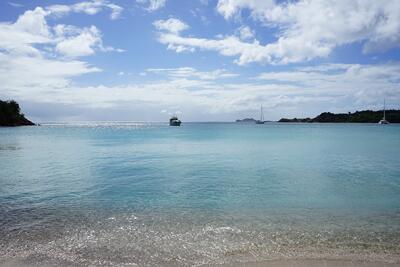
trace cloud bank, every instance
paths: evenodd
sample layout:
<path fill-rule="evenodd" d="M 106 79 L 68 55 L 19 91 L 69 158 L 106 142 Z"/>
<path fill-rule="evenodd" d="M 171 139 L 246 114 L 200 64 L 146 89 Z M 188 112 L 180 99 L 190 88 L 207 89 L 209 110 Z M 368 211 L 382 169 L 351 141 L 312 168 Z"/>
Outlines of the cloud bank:
<path fill-rule="evenodd" d="M 260 24 L 266 29 L 277 29 L 277 36 L 274 42 L 262 44 L 258 40 L 244 37 L 252 37 L 251 32 L 246 28 L 242 28 L 240 38 L 234 35 L 229 35 L 219 39 L 211 39 L 186 36 L 179 31 L 160 32 L 159 41 L 177 52 L 203 50 L 215 51 L 224 56 L 235 57 L 235 62 L 240 65 L 251 63 L 285 64 L 309 61 L 316 58 L 324 58 L 330 55 L 335 48 L 343 45 L 355 43 L 363 43 L 363 53 L 383 52 L 393 48 L 400 47 L 400 2 L 396 0 L 388 0 L 383 3 L 378 1 L 371 0 L 337 1 L 330 0 L 326 1 L 315 0 L 309 1 L 302 0 L 277 3 L 271 0 L 219 0 L 216 9 L 226 20 L 230 20 L 240 18 L 244 10 L 248 10 L 253 21 Z"/>

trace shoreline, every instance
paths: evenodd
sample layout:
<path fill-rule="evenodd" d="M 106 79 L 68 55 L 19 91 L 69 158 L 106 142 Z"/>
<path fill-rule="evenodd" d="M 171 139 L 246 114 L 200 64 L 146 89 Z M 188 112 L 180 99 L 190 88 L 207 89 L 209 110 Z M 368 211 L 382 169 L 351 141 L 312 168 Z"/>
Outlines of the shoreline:
<path fill-rule="evenodd" d="M 217 267 L 266 267 L 264 266 L 273 267 L 321 267 L 319 266 L 328 267 L 399 267 L 400 263 L 392 263 L 381 261 L 372 261 L 356 259 L 357 260 L 347 259 L 275 259 L 273 260 L 252 261 L 246 262 L 238 262 L 219 264 L 204 264 L 196 265 L 194 266 Z M 75 263 L 71 265 L 71 262 L 54 262 L 50 261 L 46 262 L 29 262 L 25 259 L 19 258 L 0 260 L 0 267 L 17 267 L 40 266 L 50 267 L 51 266 L 86 266 L 86 264 L 77 264 Z M 177 264 L 170 264 L 161 264 L 164 266 L 184 266 Z M 132 263 L 132 266 L 140 266 L 140 264 Z M 122 264 L 121 266 L 126 266 L 126 264 Z"/>
<path fill-rule="evenodd" d="M 368 261 L 345 259 L 289 259 L 285 260 L 266 260 L 258 262 L 251 262 L 235 263 L 219 265 L 210 265 L 208 266 L 218 267 L 216 266 L 225 267 L 262 267 L 266 266 L 271 267 L 321 267 L 319 266 L 328 267 L 396 267 L 400 266 L 400 263 L 390 263 L 378 261 Z"/>

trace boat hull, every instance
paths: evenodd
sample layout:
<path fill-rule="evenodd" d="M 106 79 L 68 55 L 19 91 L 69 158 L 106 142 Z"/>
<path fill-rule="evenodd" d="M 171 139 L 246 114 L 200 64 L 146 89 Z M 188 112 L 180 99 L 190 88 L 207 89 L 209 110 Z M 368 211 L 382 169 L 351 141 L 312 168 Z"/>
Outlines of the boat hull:
<path fill-rule="evenodd" d="M 181 121 L 171 121 L 169 125 L 172 126 L 180 126 L 181 125 Z"/>

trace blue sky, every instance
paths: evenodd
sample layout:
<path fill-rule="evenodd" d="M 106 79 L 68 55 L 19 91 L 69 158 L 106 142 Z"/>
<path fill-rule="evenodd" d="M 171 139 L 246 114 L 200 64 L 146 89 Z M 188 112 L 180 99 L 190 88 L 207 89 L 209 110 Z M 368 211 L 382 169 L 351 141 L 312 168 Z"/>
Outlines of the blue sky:
<path fill-rule="evenodd" d="M 324 111 L 343 112 L 365 109 L 380 109 L 384 98 L 390 108 L 399 108 L 400 92 L 400 2 L 395 0 L 381 1 L 364 0 L 354 1 L 333 1 L 213 0 L 174 1 L 170 0 L 138 0 L 30 1 L 12 1 L 0 2 L 0 99 L 14 99 L 21 103 L 24 113 L 35 121 L 121 120 L 128 121 L 166 121 L 171 114 L 177 114 L 185 121 L 228 121 L 245 117 L 258 117 L 259 105 L 263 105 L 266 119 L 274 120 L 283 117 L 312 117 Z"/>

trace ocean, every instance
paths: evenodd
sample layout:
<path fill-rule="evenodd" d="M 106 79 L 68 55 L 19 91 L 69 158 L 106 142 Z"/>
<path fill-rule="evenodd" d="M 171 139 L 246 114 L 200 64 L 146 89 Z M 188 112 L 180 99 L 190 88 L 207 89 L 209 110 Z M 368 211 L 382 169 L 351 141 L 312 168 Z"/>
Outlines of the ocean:
<path fill-rule="evenodd" d="M 164 123 L 104 123 L 74 123 L 44 124 L 38 127 L 0 128 L 0 264 L 67 266 L 197 266 L 283 259 L 345 259 L 400 264 L 400 125 L 356 124 L 297 124 L 267 123 L 263 125 L 240 123 L 183 123 L 181 127 L 170 127 Z"/>

